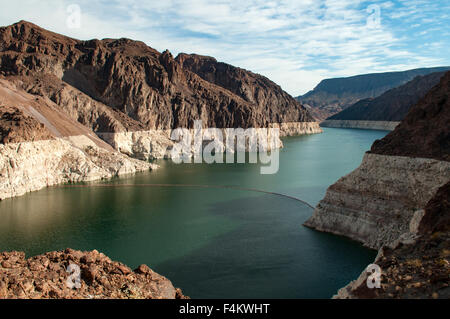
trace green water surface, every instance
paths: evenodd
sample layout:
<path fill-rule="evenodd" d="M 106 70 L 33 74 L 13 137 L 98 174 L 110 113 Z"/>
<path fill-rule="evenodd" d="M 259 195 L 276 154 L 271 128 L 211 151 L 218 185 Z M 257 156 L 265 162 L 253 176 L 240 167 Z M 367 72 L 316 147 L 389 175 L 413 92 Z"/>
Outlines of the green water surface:
<path fill-rule="evenodd" d="M 175 164 L 170 161 L 159 161 L 160 170 L 105 182 L 108 187 L 97 187 L 98 182 L 90 187 L 53 187 L 21 197 L 0 202 L 0 251 L 20 250 L 31 256 L 54 250 L 62 250 L 68 247 L 81 250 L 99 250 L 114 259 L 135 267 L 144 263 L 165 276 L 192 298 L 329 298 L 340 288 L 355 278 L 375 258 L 375 252 L 347 239 L 310 230 L 301 225 L 314 211 L 302 202 L 283 197 L 239 189 L 225 188 L 150 186 L 146 184 L 236 186 L 286 194 L 302 199 L 314 206 L 323 197 L 328 186 L 357 167 L 375 139 L 382 138 L 387 132 L 379 131 L 325 128 L 323 134 L 284 138 L 284 148 L 280 153 L 280 171 L 274 175 L 260 175 L 260 164 Z"/>

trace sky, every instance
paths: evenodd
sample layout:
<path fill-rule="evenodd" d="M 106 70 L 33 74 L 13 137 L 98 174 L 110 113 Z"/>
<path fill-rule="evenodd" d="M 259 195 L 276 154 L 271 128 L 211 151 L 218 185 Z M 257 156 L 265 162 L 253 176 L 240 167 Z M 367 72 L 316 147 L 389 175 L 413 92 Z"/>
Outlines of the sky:
<path fill-rule="evenodd" d="M 377 72 L 398 71 L 421 67 L 450 66 L 450 0 L 444 0 L 375 0 L 371 1 L 353 0 L 280 0 L 276 1 L 236 0 L 150 0 L 146 1 L 138 0 L 22 0 L 8 1 L 2 0 L 0 15 L 0 25 L 5 26 L 25 19 L 52 31 L 83 40 L 124 37 L 142 41 L 161 52 L 168 48 L 175 56 L 181 52 L 213 56 L 220 61 L 244 68 L 268 77 L 293 96 L 301 95 L 314 88 L 322 79 Z"/>

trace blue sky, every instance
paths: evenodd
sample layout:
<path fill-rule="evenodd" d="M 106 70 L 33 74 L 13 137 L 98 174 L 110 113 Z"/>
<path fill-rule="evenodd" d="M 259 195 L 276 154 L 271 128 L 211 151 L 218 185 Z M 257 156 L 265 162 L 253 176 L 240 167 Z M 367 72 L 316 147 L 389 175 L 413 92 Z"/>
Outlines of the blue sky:
<path fill-rule="evenodd" d="M 81 39 L 126 37 L 144 41 L 150 46 L 160 51 L 168 49 L 175 55 L 182 52 L 214 56 L 221 61 L 245 68 L 268 77 L 292 95 L 297 96 L 311 89 L 322 79 L 366 73 L 403 70 L 412 68 L 450 65 L 450 0 L 424 0 L 369 1 L 353 0 L 289 0 L 269 1 L 161 0 L 156 1 L 122 0 L 57 0 L 53 1 L 27 0 L 15 0 L 2 4 L 0 15 L 0 25 L 8 25 L 23 19 L 30 21 L 53 31 Z M 67 20 L 70 16 L 68 9 L 71 4 L 77 4 L 81 11 L 80 28 L 69 28 Z"/>

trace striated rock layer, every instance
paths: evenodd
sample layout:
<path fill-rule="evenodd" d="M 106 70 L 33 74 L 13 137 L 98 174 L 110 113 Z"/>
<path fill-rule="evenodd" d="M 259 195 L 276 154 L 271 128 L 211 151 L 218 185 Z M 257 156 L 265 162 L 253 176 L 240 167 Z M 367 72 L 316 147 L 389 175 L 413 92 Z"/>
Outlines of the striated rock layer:
<path fill-rule="evenodd" d="M 26 259 L 24 253 L 18 252 L 8 252 L 0 253 L 0 299 L 186 299 L 180 289 L 176 289 L 168 279 L 154 272 L 147 265 L 142 265 L 133 271 L 125 265 L 114 261 L 98 251 L 84 252 L 69 249 L 59 252 L 52 252 Z M 74 280 L 69 280 L 73 283 L 70 288 L 67 283 L 70 275 L 67 271 L 70 265 L 79 266 L 79 287 L 73 287 Z M 73 277 L 78 278 L 76 271 Z"/>
<path fill-rule="evenodd" d="M 411 81 L 401 86 L 390 90 L 375 98 L 364 99 L 349 107 L 339 113 L 328 118 L 328 120 L 340 120 L 363 121 L 391 121 L 398 122 L 404 119 L 408 113 L 411 107 L 415 105 L 435 86 L 439 83 L 445 72 L 437 72 L 422 76 L 418 76 Z"/>
<path fill-rule="evenodd" d="M 379 130 L 383 130 L 392 131 L 398 126 L 400 122 L 384 121 L 372 121 L 350 120 L 326 120 L 322 122 L 321 121 L 320 126 L 324 127 L 341 128 L 351 128 L 362 129 Z"/>
<path fill-rule="evenodd" d="M 369 289 L 366 284 L 371 273 L 364 271 L 359 278 L 340 290 L 334 298 L 339 299 L 364 298 L 421 298 L 446 299 L 450 298 L 450 266 L 449 262 L 450 254 L 450 182 L 439 189 L 435 196 L 428 202 L 422 214 L 422 218 L 411 222 L 409 234 L 398 240 L 388 247 L 383 247 L 379 252 L 374 263 L 382 269 L 380 287 L 376 289 Z"/>
<path fill-rule="evenodd" d="M 171 138 L 172 130 L 152 130 L 148 131 L 121 132 L 117 133 L 97 133 L 101 138 L 120 152 L 138 159 L 144 160 L 164 158 L 170 158 L 172 149 L 175 143 Z M 322 133 L 322 130 L 317 122 L 298 122 L 292 123 L 271 124 L 270 127 L 279 129 L 279 137 Z M 283 146 L 282 141 L 278 138 L 272 137 L 271 133 L 264 128 L 254 128 L 254 133 L 248 135 L 249 140 L 258 136 L 263 143 L 261 151 L 269 151 L 275 147 L 279 148 Z M 224 141 L 217 141 L 221 146 L 222 153 L 226 150 L 224 144 L 228 136 L 227 129 L 220 129 Z M 211 141 L 215 138 L 206 132 L 209 130 L 203 130 L 202 135 L 205 142 Z M 190 129 L 190 133 L 193 135 L 194 131 Z M 233 152 L 237 149 L 234 148 L 229 151 Z M 192 146 L 192 153 L 196 151 Z M 246 149 L 248 152 L 248 144 L 246 144 Z M 267 134 L 267 140 L 265 135 L 263 134 Z"/>
<path fill-rule="evenodd" d="M 16 143 L 0 144 L 0 200 L 23 195 L 28 192 L 39 190 L 46 187 L 64 183 L 85 182 L 144 171 L 156 168 L 156 165 L 130 158 L 120 153 L 106 150 L 98 147 L 94 143 L 84 136 L 64 138 L 57 138 L 50 140 Z"/>
<path fill-rule="evenodd" d="M 360 167 L 340 180 L 329 188 L 325 197 L 318 205 L 313 215 L 305 224 L 310 227 L 347 236 L 361 242 L 370 247 L 378 249 L 398 238 L 406 229 L 415 211 L 423 209 L 428 201 L 433 197 L 438 188 L 450 181 L 450 72 L 447 72 L 433 89 L 412 108 L 404 120 L 389 134 L 381 140 L 375 141 L 370 152 L 366 154 Z"/>
<path fill-rule="evenodd" d="M 346 236 L 358 241 L 371 248 L 378 249 L 396 240 L 399 236 L 408 231 L 409 224 L 416 211 L 423 209 L 439 188 L 450 180 L 450 162 L 419 158 L 366 154 L 360 167 L 330 186 L 324 198 L 317 206 L 313 215 L 304 225 L 318 230 Z"/>

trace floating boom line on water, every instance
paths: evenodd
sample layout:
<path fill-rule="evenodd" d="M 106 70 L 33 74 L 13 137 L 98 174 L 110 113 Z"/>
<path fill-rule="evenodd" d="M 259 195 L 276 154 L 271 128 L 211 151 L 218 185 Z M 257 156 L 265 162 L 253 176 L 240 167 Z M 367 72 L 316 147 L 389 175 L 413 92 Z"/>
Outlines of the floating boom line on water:
<path fill-rule="evenodd" d="M 267 191 L 253 188 L 248 188 L 236 186 L 226 185 L 207 185 L 185 184 L 94 184 L 92 185 L 66 185 L 58 186 L 58 188 L 98 188 L 131 187 L 161 187 L 159 188 L 168 187 L 177 187 L 184 188 L 182 187 L 193 188 L 208 188 L 225 189 L 229 189 L 261 193 L 271 195 L 282 197 L 297 201 L 311 208 L 311 209 L 315 209 L 312 205 L 305 201 L 294 196 L 289 195 L 276 192 Z"/>

